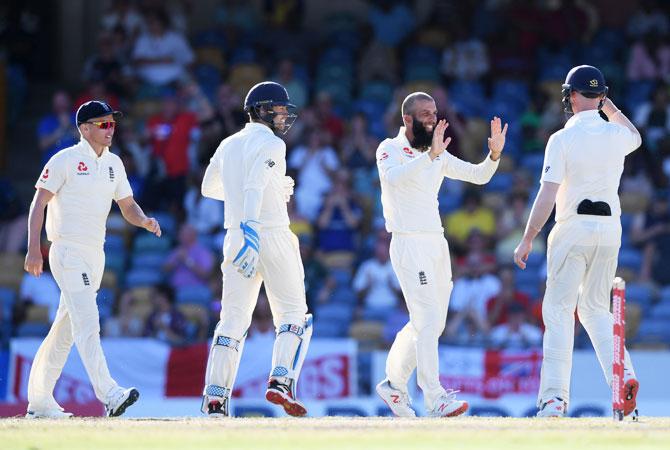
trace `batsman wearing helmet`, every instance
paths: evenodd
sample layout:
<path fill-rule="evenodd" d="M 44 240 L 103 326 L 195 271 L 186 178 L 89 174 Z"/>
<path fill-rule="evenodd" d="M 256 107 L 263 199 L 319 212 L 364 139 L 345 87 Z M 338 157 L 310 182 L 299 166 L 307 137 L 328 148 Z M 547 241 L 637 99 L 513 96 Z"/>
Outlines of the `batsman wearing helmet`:
<path fill-rule="evenodd" d="M 203 411 L 214 417 L 230 416 L 230 398 L 251 319 L 261 285 L 265 284 L 277 334 L 273 350 L 272 365 L 266 396 L 268 401 L 282 406 L 290 416 L 304 416 L 307 410 L 296 398 L 296 385 L 312 334 L 312 320 L 307 311 L 304 283 L 304 273 L 296 236 L 290 231 L 287 204 L 293 191 L 293 180 L 286 176 L 286 144 L 275 133 L 285 134 L 297 117 L 285 88 L 275 82 L 262 82 L 251 88 L 246 97 L 244 108 L 250 119 L 245 128 L 222 141 L 210 161 L 202 181 L 202 195 L 225 202 L 224 226 L 227 231 L 223 248 L 224 259 L 222 265 L 223 284 L 221 316 L 214 333 L 205 378 Z"/>
<path fill-rule="evenodd" d="M 574 317 L 575 309 L 592 342 L 608 383 L 611 384 L 613 356 L 613 318 L 609 310 L 610 291 L 617 267 L 618 253 L 621 242 L 620 205 L 617 193 L 625 157 L 641 145 L 641 137 L 635 127 L 607 96 L 608 90 L 602 73 L 595 67 L 584 65 L 569 70 L 562 91 L 565 111 L 572 115 L 563 128 L 552 135 L 547 142 L 540 189 L 535 200 L 522 240 L 514 252 L 514 262 L 523 270 L 534 239 L 543 227 L 556 204 L 556 223 L 548 237 L 546 290 L 542 310 L 545 327 L 540 389 L 538 397 L 539 417 L 560 417 L 565 415 L 568 407 L 574 331 Z M 624 414 L 628 415 L 635 409 L 638 386 L 629 353 L 625 351 L 625 395 Z M 599 111 L 604 113 L 609 121 L 602 120 Z"/>
<path fill-rule="evenodd" d="M 416 414 L 411 405 L 406 386 L 413 371 L 417 369 L 417 381 L 422 390 L 427 414 L 434 417 L 458 416 L 467 410 L 469 404 L 456 398 L 456 391 L 444 389 L 439 380 L 438 340 L 445 326 L 452 285 L 451 263 L 449 249 L 439 215 L 437 194 L 445 177 L 481 184 L 487 184 L 497 169 L 506 138 L 507 126 L 502 127 L 500 118 L 495 117 L 491 122 L 491 136 L 488 140 L 489 155 L 479 164 L 472 164 L 459 159 L 446 151 L 452 138 L 443 139 L 448 123 L 437 119 L 437 109 L 434 99 L 426 93 L 416 92 L 407 96 L 402 104 L 401 112 L 404 125 L 396 137 L 382 141 L 376 155 L 381 184 L 383 212 L 387 229 L 391 234 L 390 255 L 393 268 L 398 278 L 409 312 L 410 320 L 397 335 L 390 350 L 386 365 L 386 378 L 377 385 L 376 391 L 396 416 L 412 417 Z"/>

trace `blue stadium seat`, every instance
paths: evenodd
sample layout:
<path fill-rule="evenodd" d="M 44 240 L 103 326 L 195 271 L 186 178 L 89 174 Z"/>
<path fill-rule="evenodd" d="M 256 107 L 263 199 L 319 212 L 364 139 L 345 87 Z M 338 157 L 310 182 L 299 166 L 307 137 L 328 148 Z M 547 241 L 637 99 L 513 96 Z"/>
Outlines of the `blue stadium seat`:
<path fill-rule="evenodd" d="M 511 188 L 515 179 L 511 173 L 501 172 L 497 172 L 491 179 L 484 187 L 484 192 L 508 192 Z"/>
<path fill-rule="evenodd" d="M 361 99 L 379 102 L 385 105 L 392 100 L 393 94 L 393 86 L 389 83 L 385 81 L 376 80 L 368 82 L 361 87 L 360 96 Z"/>
<path fill-rule="evenodd" d="M 7 320 L 7 319 L 11 319 L 12 315 L 13 306 L 15 302 L 17 297 L 17 293 L 12 289 L 4 287 L 0 287 L 0 307 L 2 310 L 2 317 Z"/>
<path fill-rule="evenodd" d="M 619 252 L 618 262 L 618 266 L 623 268 L 627 268 L 631 269 L 635 271 L 639 271 L 642 263 L 642 253 L 638 250 L 630 247 L 624 248 L 622 247 Z"/>
<path fill-rule="evenodd" d="M 539 174 L 543 167 L 544 161 L 544 153 L 538 153 L 536 154 L 530 154 L 524 155 L 520 162 L 520 166 L 528 171 L 533 175 Z"/>
<path fill-rule="evenodd" d="M 177 289 L 175 293 L 176 303 L 181 304 L 187 303 L 192 304 L 198 304 L 204 306 L 208 306 L 213 298 L 213 293 L 207 286 L 199 285 L 194 286 L 188 286 Z"/>
<path fill-rule="evenodd" d="M 122 273 L 125 267 L 125 256 L 123 252 L 116 251 L 112 251 L 105 254 L 105 268 L 113 271 L 118 274 Z"/>
<path fill-rule="evenodd" d="M 111 233 L 106 235 L 105 239 L 104 248 L 105 252 L 116 251 L 123 251 L 125 248 L 125 241 L 123 236 L 116 234 Z"/>
<path fill-rule="evenodd" d="M 667 319 L 647 318 L 641 322 L 637 335 L 633 341 L 637 343 L 657 343 L 659 342 L 670 343 L 670 325 Z"/>
<path fill-rule="evenodd" d="M 345 286 L 341 286 L 335 289 L 329 298 L 329 303 L 335 304 L 354 305 L 357 301 L 357 296 L 355 292 L 351 288 L 349 284 Z"/>
<path fill-rule="evenodd" d="M 353 308 L 350 304 L 336 303 L 328 303 L 317 307 L 315 315 L 320 321 L 330 321 L 344 323 L 349 323 L 353 314 Z"/>
<path fill-rule="evenodd" d="M 530 253 L 526 262 L 527 266 L 527 270 L 529 269 L 533 269 L 537 272 L 539 269 L 546 260 L 546 255 L 542 253 L 535 252 Z M 539 273 L 538 276 L 539 279 Z"/>
<path fill-rule="evenodd" d="M 125 282 L 126 288 L 153 286 L 160 284 L 163 280 L 163 275 L 160 270 L 150 269 L 142 269 L 140 268 L 129 271 L 126 275 Z"/>
<path fill-rule="evenodd" d="M 172 237 L 176 236 L 177 230 L 177 223 L 173 215 L 168 213 L 160 212 L 153 212 L 151 215 L 160 223 L 161 229 L 163 237 L 167 236 Z"/>
<path fill-rule="evenodd" d="M 662 288 L 659 293 L 659 301 L 663 303 L 668 302 L 670 302 L 670 285 L 669 285 Z"/>
<path fill-rule="evenodd" d="M 168 258 L 169 252 L 159 251 L 153 251 L 149 252 L 139 252 L 131 254 L 131 270 L 138 269 L 150 269 L 159 270 Z"/>
<path fill-rule="evenodd" d="M 331 271 L 331 275 L 335 280 L 338 287 L 345 287 L 350 288 L 352 280 L 352 275 L 350 271 L 345 269 L 334 269 Z"/>
<path fill-rule="evenodd" d="M 650 307 L 653 300 L 653 292 L 652 288 L 647 285 L 643 284 L 635 283 L 630 283 L 626 285 L 626 301 L 629 302 L 638 304 L 646 311 Z"/>
<path fill-rule="evenodd" d="M 662 319 L 666 320 L 669 328 L 670 328 L 670 302 L 662 302 L 652 307 L 650 315 L 651 318 Z"/>
<path fill-rule="evenodd" d="M 406 66 L 414 66 L 418 65 L 431 66 L 436 68 L 439 67 L 440 57 L 439 53 L 433 48 L 425 46 L 411 46 L 406 52 L 404 58 L 404 62 Z"/>
<path fill-rule="evenodd" d="M 150 251 L 166 251 L 170 249 L 171 245 L 170 239 L 166 236 L 158 237 L 148 232 L 140 231 L 136 237 L 133 246 L 133 252 Z"/>
<path fill-rule="evenodd" d="M 50 325 L 42 323 L 32 322 L 26 322 L 21 324 L 17 327 L 16 334 L 17 337 L 38 337 L 43 338 L 49 333 Z"/>
<path fill-rule="evenodd" d="M 347 332 L 347 328 L 346 324 L 337 323 L 331 320 L 320 320 L 314 322 L 313 331 L 313 336 L 316 338 L 332 338 L 345 337 Z"/>

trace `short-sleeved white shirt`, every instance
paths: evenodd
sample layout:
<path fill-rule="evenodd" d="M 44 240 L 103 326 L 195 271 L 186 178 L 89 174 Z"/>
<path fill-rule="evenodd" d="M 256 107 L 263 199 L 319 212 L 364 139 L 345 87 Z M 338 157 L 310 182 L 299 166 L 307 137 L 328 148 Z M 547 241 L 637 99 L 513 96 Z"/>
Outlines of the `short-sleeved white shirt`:
<path fill-rule="evenodd" d="M 55 195 L 47 206 L 46 229 L 48 239 L 52 242 L 62 240 L 87 246 L 100 247 L 104 245 L 107 218 L 111 207 L 112 200 L 117 201 L 133 195 L 122 161 L 118 156 L 105 149 L 99 158 L 86 139 L 82 138 L 78 144 L 60 151 L 49 160 L 34 187 L 45 189 Z"/>
<path fill-rule="evenodd" d="M 427 153 L 412 148 L 405 134 L 405 127 L 401 127 L 398 134 L 395 138 L 385 140 L 379 145 L 376 155 L 382 193 L 381 197 L 387 232 L 443 232 L 438 206 L 438 193 L 444 177 L 480 184 L 488 182 L 498 168 L 498 161 L 492 161 L 489 156 L 481 163 L 476 165 L 459 159 L 446 151 L 432 161 Z M 406 170 L 410 163 L 412 177 L 403 177 L 402 181 L 396 181 L 397 170 Z"/>
<path fill-rule="evenodd" d="M 202 191 L 205 196 L 225 201 L 224 228 L 238 228 L 241 221 L 245 220 L 244 211 L 245 190 L 256 189 L 263 192 L 259 220 L 263 228 L 288 226 L 290 222 L 288 215 L 283 182 L 286 171 L 286 146 L 283 140 L 276 136 L 269 127 L 259 123 L 247 123 L 245 128 L 223 140 L 212 157 L 203 180 Z"/>
<path fill-rule="evenodd" d="M 620 179 L 623 171 L 625 156 L 639 147 L 641 141 L 639 137 L 624 126 L 603 120 L 595 109 L 578 113 L 569 119 L 564 128 L 553 134 L 549 139 L 546 147 L 543 171 L 540 181 L 560 184 L 556 200 L 556 221 L 561 222 L 577 215 L 577 207 L 582 200 L 603 201 L 610 205 L 613 220 L 619 220 L 621 211 L 618 193 Z"/>

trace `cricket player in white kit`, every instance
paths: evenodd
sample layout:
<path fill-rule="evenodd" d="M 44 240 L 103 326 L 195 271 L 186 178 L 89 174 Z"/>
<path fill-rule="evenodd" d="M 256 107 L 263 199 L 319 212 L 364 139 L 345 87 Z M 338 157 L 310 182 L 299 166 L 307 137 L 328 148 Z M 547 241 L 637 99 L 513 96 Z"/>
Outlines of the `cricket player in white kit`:
<path fill-rule="evenodd" d="M 223 284 L 221 317 L 215 331 L 206 371 L 203 408 L 211 417 L 228 417 L 230 413 L 230 398 L 248 330 L 261 285 L 265 284 L 277 335 L 273 351 L 272 366 L 266 394 L 266 400 L 283 407 L 290 416 L 303 416 L 308 412 L 296 398 L 296 385 L 312 334 L 312 317 L 307 311 L 304 283 L 304 272 L 296 236 L 289 229 L 289 219 L 286 205 L 293 191 L 293 180 L 286 176 L 286 145 L 274 132 L 286 133 L 297 117 L 284 87 L 274 82 L 262 82 L 249 91 L 245 100 L 245 109 L 250 119 L 245 128 L 222 141 L 207 167 L 202 186 L 202 195 L 225 201 L 224 227 L 227 231 L 223 248 L 224 260 L 222 264 Z"/>
<path fill-rule="evenodd" d="M 617 192 L 626 156 L 641 145 L 641 136 L 634 126 L 607 96 L 608 89 L 601 71 L 591 66 L 577 66 L 568 73 L 563 89 L 563 101 L 566 112 L 574 114 L 562 129 L 553 134 L 547 143 L 540 189 L 534 203 L 523 238 L 514 253 L 515 263 L 523 270 L 534 239 L 544 226 L 555 204 L 556 208 L 556 224 L 550 233 L 547 246 L 547 279 L 542 311 L 545 326 L 541 380 L 538 403 L 540 417 L 562 417 L 567 413 L 574 337 L 574 314 L 576 309 L 580 321 L 589 335 L 606 378 L 607 383 L 611 385 L 613 354 L 613 318 L 610 312 L 610 292 L 615 275 L 621 241 L 620 204 Z M 639 385 L 627 350 L 624 365 L 624 415 L 630 414 L 636 408 L 636 397 Z M 610 122 L 603 120 L 598 111 L 602 110 Z"/>
<path fill-rule="evenodd" d="M 491 120 L 491 136 L 488 140 L 489 153 L 484 161 L 476 165 L 461 160 L 445 151 L 451 139 L 443 139 L 448 124 L 443 120 L 437 122 L 437 108 L 432 97 L 422 92 L 415 92 L 406 97 L 402 105 L 403 126 L 395 138 L 387 139 L 380 144 L 376 155 L 382 190 L 382 204 L 387 229 L 392 235 L 390 247 L 391 262 L 399 281 L 409 311 L 410 321 L 397 335 L 389 353 L 386 366 L 386 378 L 377 385 L 376 390 L 397 417 L 415 417 L 407 391 L 407 382 L 416 367 L 418 384 L 423 392 L 427 415 L 437 417 L 458 416 L 469 408 L 466 402 L 457 400 L 453 390 L 445 390 L 439 382 L 438 340 L 445 326 L 452 283 L 450 254 L 439 214 L 437 195 L 444 177 L 480 184 L 487 183 L 496 171 L 504 145 L 507 125 L 502 130 L 500 118 Z"/>
<path fill-rule="evenodd" d="M 36 193 L 30 207 L 28 249 L 24 269 L 36 276 L 41 275 L 43 262 L 40 250 L 40 236 L 47 206 L 46 229 L 48 238 L 52 243 L 49 255 L 50 267 L 61 291 L 60 303 L 52 327 L 36 353 L 30 372 L 28 388 L 28 418 L 66 418 L 72 415 L 63 411 L 54 398 L 53 391 L 74 342 L 98 399 L 105 404 L 107 416 L 119 416 L 138 399 L 139 393 L 135 388 L 121 389 L 111 376 L 100 344 L 100 331 L 96 295 L 104 272 L 105 258 L 103 249 L 107 220 L 112 200 L 117 202 L 125 219 L 130 223 L 160 236 L 161 230 L 156 219 L 146 217 L 135 201 L 121 159 L 109 151 L 117 119 L 121 114 L 102 101 L 88 101 L 77 110 L 76 118 L 81 137 L 80 143 L 59 152 L 49 160 L 36 184 Z"/>

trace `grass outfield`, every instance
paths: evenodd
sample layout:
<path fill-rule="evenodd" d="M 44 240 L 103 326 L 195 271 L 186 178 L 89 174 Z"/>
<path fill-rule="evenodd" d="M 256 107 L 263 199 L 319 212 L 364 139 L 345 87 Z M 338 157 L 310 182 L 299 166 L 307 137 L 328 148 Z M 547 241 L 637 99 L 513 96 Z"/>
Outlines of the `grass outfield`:
<path fill-rule="evenodd" d="M 289 449 L 293 450 L 348 449 L 400 449 L 407 450 L 421 448 L 457 449 L 554 449 L 574 450 L 578 448 L 592 449 L 670 449 L 670 418 L 642 418 L 637 422 L 616 423 L 607 418 L 538 419 L 466 417 L 450 419 L 410 419 L 333 417 L 298 419 L 235 418 L 222 420 L 210 419 L 76 419 L 56 421 L 50 420 L 0 419 L 0 449 L 7 449 L 180 449 Z"/>

